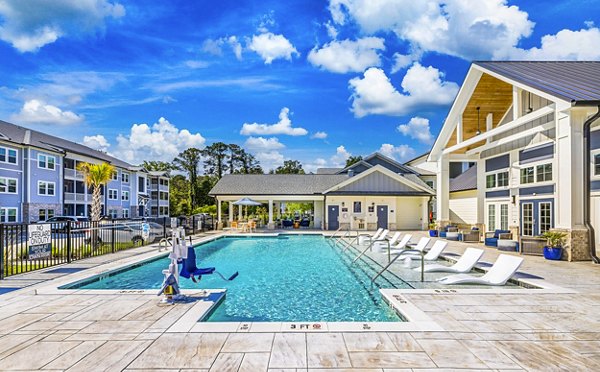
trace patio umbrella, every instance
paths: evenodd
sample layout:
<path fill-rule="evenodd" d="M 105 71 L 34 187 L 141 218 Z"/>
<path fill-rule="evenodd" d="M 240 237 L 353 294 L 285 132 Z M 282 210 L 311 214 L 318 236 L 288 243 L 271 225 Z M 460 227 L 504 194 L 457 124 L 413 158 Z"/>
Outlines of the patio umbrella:
<path fill-rule="evenodd" d="M 247 206 L 258 206 L 263 204 L 260 202 L 258 202 L 246 197 L 245 197 L 233 202 L 234 205 L 245 206 L 246 206 L 246 219 L 247 217 Z"/>

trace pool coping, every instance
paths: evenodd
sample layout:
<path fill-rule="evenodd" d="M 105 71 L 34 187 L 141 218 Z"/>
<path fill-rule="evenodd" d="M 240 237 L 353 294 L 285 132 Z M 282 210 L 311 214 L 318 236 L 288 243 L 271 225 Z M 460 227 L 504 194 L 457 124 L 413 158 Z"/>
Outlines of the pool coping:
<path fill-rule="evenodd" d="M 181 293 L 197 302 L 166 330 L 167 333 L 204 332 L 228 333 L 249 332 L 358 332 L 403 331 L 440 332 L 445 329 L 407 299 L 406 295 L 457 294 L 476 294 L 480 295 L 519 294 L 527 293 L 546 294 L 578 293 L 577 291 L 560 287 L 541 279 L 519 278 L 520 282 L 537 288 L 518 288 L 504 289 L 500 287 L 480 289 L 475 288 L 421 289 L 379 289 L 384 301 L 406 321 L 392 322 L 227 322 L 201 322 L 200 320 L 215 308 L 227 289 L 183 289 Z M 168 251 L 158 249 L 158 245 L 154 245 L 156 250 L 110 262 L 75 273 L 54 279 L 33 288 L 36 294 L 59 295 L 77 294 L 82 295 L 116 294 L 121 295 L 156 295 L 157 289 L 61 289 L 61 287 L 83 281 L 98 275 L 108 274 L 145 261 L 150 261 L 166 255 Z M 276 237 L 280 235 L 316 235 L 329 236 L 322 233 L 274 233 L 234 234 L 225 232 L 196 240 L 193 244 L 203 244 L 227 237 Z M 212 294 L 221 294 L 218 300 L 214 301 L 206 299 Z M 446 258 L 452 260 L 452 256 Z M 157 297 L 157 303 L 161 301 Z"/>

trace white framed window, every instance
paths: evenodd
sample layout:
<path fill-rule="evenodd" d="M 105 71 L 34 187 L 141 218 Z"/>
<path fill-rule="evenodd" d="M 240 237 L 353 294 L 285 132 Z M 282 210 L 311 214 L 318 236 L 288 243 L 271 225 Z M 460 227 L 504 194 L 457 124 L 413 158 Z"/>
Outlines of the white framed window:
<path fill-rule="evenodd" d="M 17 193 L 17 179 L 5 177 L 0 177 L 0 193 L 15 194 Z"/>
<path fill-rule="evenodd" d="M 138 179 L 138 192 L 142 193 L 146 193 L 146 178 L 141 176 L 139 176 Z"/>
<path fill-rule="evenodd" d="M 552 202 L 539 202 L 539 233 L 542 234 L 548 231 L 552 228 Z"/>
<path fill-rule="evenodd" d="M 109 209 L 108 211 L 108 215 L 112 218 L 114 219 L 118 218 L 118 210 L 116 209 Z"/>
<path fill-rule="evenodd" d="M 122 183 L 129 183 L 129 180 L 130 174 L 125 172 L 122 172 L 121 175 L 121 179 Z"/>
<path fill-rule="evenodd" d="M 354 202 L 353 203 L 353 213 L 361 213 L 362 211 L 362 203 L 360 201 L 356 201 Z"/>
<path fill-rule="evenodd" d="M 0 162 L 11 164 L 18 164 L 17 155 L 17 150 L 15 149 L 10 148 L 6 147 L 0 147 Z"/>
<path fill-rule="evenodd" d="M 496 228 L 496 208 L 495 210 L 496 205 L 494 204 L 489 204 L 488 207 L 488 230 L 493 232 Z"/>
<path fill-rule="evenodd" d="M 117 181 L 118 181 L 118 171 L 114 170 L 116 171 L 113 171 L 111 176 L 112 180 Z"/>
<path fill-rule="evenodd" d="M 500 204 L 500 229 L 504 230 L 508 230 L 508 218 L 509 220 L 508 211 L 508 204 Z"/>
<path fill-rule="evenodd" d="M 521 208 L 522 228 L 522 234 L 526 236 L 534 236 L 534 220 L 533 203 L 523 203 Z"/>
<path fill-rule="evenodd" d="M 532 166 L 533 167 L 528 167 L 520 169 L 520 182 L 521 184 L 525 184 L 534 183 L 535 179 L 534 174 L 534 169 L 536 169 Z"/>
<path fill-rule="evenodd" d="M 497 229 L 504 230 L 508 230 L 509 218 L 509 206 L 508 202 L 502 202 L 498 203 L 487 203 L 487 216 L 486 220 L 488 225 L 487 228 L 488 231 L 493 231 Z"/>
<path fill-rule="evenodd" d="M 545 164 L 540 164 L 523 168 L 520 171 L 520 184 L 526 184 L 548 182 L 553 181 L 553 167 L 552 163 L 543 163 Z"/>
<path fill-rule="evenodd" d="M 486 175 L 486 189 L 503 188 L 509 186 L 509 173 L 508 170 L 494 173 L 490 173 Z"/>
<path fill-rule="evenodd" d="M 42 181 L 38 181 L 38 195 L 49 196 L 54 196 L 55 194 L 55 183 L 53 182 Z"/>
<path fill-rule="evenodd" d="M 18 210 L 17 208 L 0 208 L 0 222 L 6 223 L 17 222 L 17 218 Z"/>
<path fill-rule="evenodd" d="M 108 192 L 108 199 L 111 200 L 118 200 L 118 190 L 116 189 L 109 189 Z"/>
<path fill-rule="evenodd" d="M 129 218 L 129 209 L 125 208 L 122 211 L 122 217 L 125 218 Z"/>
<path fill-rule="evenodd" d="M 53 156 L 42 154 L 38 154 L 38 168 L 51 170 L 55 170 L 56 166 L 56 158 Z"/>
<path fill-rule="evenodd" d="M 38 212 L 39 217 L 39 221 L 44 221 L 50 218 L 53 218 L 55 214 L 55 210 L 53 209 L 39 209 L 39 214 Z"/>
<path fill-rule="evenodd" d="M 122 201 L 129 201 L 129 191 L 124 191 L 123 189 L 122 194 L 122 198 L 121 196 Z"/>

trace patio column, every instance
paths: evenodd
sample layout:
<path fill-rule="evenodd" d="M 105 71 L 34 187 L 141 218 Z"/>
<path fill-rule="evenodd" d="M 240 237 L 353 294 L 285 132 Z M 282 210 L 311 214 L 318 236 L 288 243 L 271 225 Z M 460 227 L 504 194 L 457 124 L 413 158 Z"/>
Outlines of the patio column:
<path fill-rule="evenodd" d="M 240 204 L 238 207 L 238 221 L 242 220 L 242 214 L 243 208 Z M 233 214 L 233 208 L 232 210 L 232 216 Z"/>
<path fill-rule="evenodd" d="M 444 227 L 450 223 L 449 212 L 449 160 L 448 155 L 444 154 L 439 158 L 437 166 L 437 193 L 436 197 L 437 205 L 437 219 L 438 227 Z"/>
<path fill-rule="evenodd" d="M 217 229 L 221 229 L 223 228 L 222 219 L 222 211 L 221 200 L 217 199 Z"/>
<path fill-rule="evenodd" d="M 229 206 L 228 221 L 231 223 L 233 220 L 233 213 L 234 209 L 233 202 L 231 201 L 229 201 Z"/>
<path fill-rule="evenodd" d="M 273 214 L 273 200 L 269 199 L 268 202 L 269 206 L 268 211 L 268 228 L 270 229 L 274 229 Z"/>

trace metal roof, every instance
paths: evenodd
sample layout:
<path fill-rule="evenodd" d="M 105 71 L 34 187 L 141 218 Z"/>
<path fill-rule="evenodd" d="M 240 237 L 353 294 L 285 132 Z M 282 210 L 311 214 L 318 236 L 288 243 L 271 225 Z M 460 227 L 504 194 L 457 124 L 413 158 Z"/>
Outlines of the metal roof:
<path fill-rule="evenodd" d="M 600 103 L 600 62 L 594 61 L 475 61 L 474 64 L 513 80 L 567 101 L 575 103 Z"/>
<path fill-rule="evenodd" d="M 470 190 L 477 189 L 477 165 L 474 165 L 456 177 L 450 180 L 449 185 L 449 191 L 452 192 L 465 191 Z"/>
<path fill-rule="evenodd" d="M 0 120 L 0 133 L 6 137 L 9 142 L 25 145 L 30 145 L 39 148 L 55 152 L 70 152 L 98 159 L 122 168 L 130 168 L 132 165 L 107 154 L 80 144 L 57 137 Z"/>
<path fill-rule="evenodd" d="M 320 194 L 334 186 L 348 179 L 348 175 L 293 174 L 230 174 L 222 177 L 210 191 L 208 195 L 309 195 Z"/>

